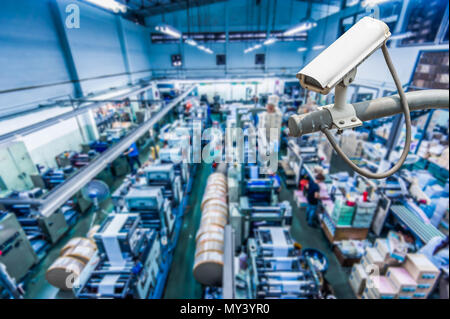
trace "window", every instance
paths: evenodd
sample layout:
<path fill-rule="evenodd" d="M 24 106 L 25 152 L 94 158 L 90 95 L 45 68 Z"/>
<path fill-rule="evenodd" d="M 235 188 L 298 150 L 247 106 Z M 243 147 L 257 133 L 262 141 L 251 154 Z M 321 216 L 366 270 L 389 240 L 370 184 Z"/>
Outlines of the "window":
<path fill-rule="evenodd" d="M 424 51 L 419 54 L 418 62 L 413 74 L 413 78 L 411 82 L 411 89 L 449 89 L 449 51 Z"/>
<path fill-rule="evenodd" d="M 402 1 L 390 1 L 376 5 L 379 11 L 379 19 L 386 23 L 390 29 L 392 34 L 396 27 L 398 21 L 402 6 Z M 356 23 L 363 18 L 367 16 L 373 16 L 373 13 L 368 10 L 366 11 L 362 11 L 342 19 L 341 18 L 340 25 L 339 36 L 340 36 L 353 26 Z"/>
<path fill-rule="evenodd" d="M 409 14 L 407 20 L 406 26 L 404 32 L 413 32 L 413 36 L 402 40 L 401 43 L 402 46 L 411 45 L 421 45 L 429 43 L 434 43 L 441 24 L 448 4 L 447 0 L 415 0 L 410 2 L 408 10 Z"/>
<path fill-rule="evenodd" d="M 341 19 L 340 24 L 339 36 L 340 36 L 350 29 L 354 24 L 355 22 L 355 16 L 351 16 Z"/>
<path fill-rule="evenodd" d="M 226 43 L 226 32 L 207 32 L 205 33 L 186 33 L 182 35 L 183 40 L 192 39 L 199 43 Z M 229 42 L 236 42 L 251 41 L 262 42 L 267 39 L 267 31 L 240 31 L 238 32 L 229 32 Z M 283 36 L 284 31 L 271 31 L 271 37 L 277 37 L 279 41 L 303 41 L 307 40 L 307 32 L 302 32 L 293 36 Z M 151 42 L 154 44 L 168 44 L 179 43 L 180 39 L 174 38 L 168 35 L 157 33 L 151 33 Z"/>
<path fill-rule="evenodd" d="M 265 54 L 256 54 L 255 57 L 255 64 L 258 65 L 264 65 L 265 63 Z"/>
<path fill-rule="evenodd" d="M 222 54 L 218 54 L 217 56 L 216 54 L 216 65 L 226 65 L 226 55 Z"/>
<path fill-rule="evenodd" d="M 342 9 L 343 9 L 347 8 L 352 7 L 360 3 L 360 0 L 346 0 L 342 1 Z"/>
<path fill-rule="evenodd" d="M 171 56 L 172 66 L 177 67 L 181 67 L 182 65 L 182 59 L 181 55 L 177 54 L 178 55 L 173 55 Z"/>

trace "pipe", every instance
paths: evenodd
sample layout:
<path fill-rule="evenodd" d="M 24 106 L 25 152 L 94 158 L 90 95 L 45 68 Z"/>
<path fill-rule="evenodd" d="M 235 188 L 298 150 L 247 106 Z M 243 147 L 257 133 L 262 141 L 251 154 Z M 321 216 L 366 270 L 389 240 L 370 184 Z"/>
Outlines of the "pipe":
<path fill-rule="evenodd" d="M 362 121 L 368 121 L 380 118 L 387 117 L 402 113 L 402 109 L 399 95 L 381 98 L 373 100 L 361 102 L 352 104 L 355 109 L 357 117 Z M 302 115 L 294 115 L 290 117 L 288 123 L 290 136 L 299 137 L 303 135 L 321 131 L 322 127 L 332 129 L 332 118 L 330 112 L 326 109 L 320 109 L 320 110 Z M 434 109 L 449 109 L 449 95 L 447 90 L 426 90 L 424 91 L 417 91 L 405 93 L 411 111 Z"/>
<path fill-rule="evenodd" d="M 196 86 L 192 86 L 169 104 L 158 114 L 142 124 L 114 146 L 108 149 L 92 162 L 78 171 L 78 172 L 67 180 L 44 198 L 43 203 L 40 209 L 41 214 L 45 216 L 49 216 L 60 207 L 90 181 L 93 179 L 104 169 L 125 151 L 133 143 L 146 133 L 152 126 L 158 122 L 178 104 L 196 88 Z"/>
<path fill-rule="evenodd" d="M 105 104 L 104 100 L 99 102 L 93 103 L 86 106 L 80 107 L 72 111 L 64 113 L 37 123 L 30 125 L 8 133 L 0 136 L 0 145 L 6 143 L 11 142 L 22 137 L 56 124 L 82 114 L 92 109 L 98 108 Z M 117 100 L 124 99 L 132 95 L 138 94 L 151 88 L 153 84 L 148 84 L 143 87 L 133 90 L 127 93 L 118 95 L 115 99 Z M 74 100 L 75 102 L 78 100 Z"/>

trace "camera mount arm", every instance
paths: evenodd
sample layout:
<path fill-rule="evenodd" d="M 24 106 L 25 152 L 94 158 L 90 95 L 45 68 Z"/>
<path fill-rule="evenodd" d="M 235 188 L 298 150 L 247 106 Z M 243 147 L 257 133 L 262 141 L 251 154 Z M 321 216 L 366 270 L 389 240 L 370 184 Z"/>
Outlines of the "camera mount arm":
<path fill-rule="evenodd" d="M 402 113 L 402 110 L 399 97 L 398 95 L 388 96 L 372 100 L 352 104 L 358 118 L 364 122 L 381 118 L 393 116 Z M 305 114 L 291 116 L 288 123 L 290 136 L 297 137 L 321 131 L 322 126 L 328 129 L 332 129 L 333 121 L 330 111 L 323 108 L 319 110 Z M 449 109 L 449 95 L 447 90 L 424 90 L 422 91 L 414 91 L 405 93 L 409 106 L 411 111 L 438 109 Z"/>

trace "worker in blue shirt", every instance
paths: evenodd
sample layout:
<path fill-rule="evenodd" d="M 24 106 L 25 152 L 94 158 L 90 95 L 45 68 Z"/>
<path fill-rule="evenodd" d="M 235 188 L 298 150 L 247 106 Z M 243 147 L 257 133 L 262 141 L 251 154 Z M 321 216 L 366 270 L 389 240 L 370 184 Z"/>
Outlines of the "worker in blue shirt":
<path fill-rule="evenodd" d="M 309 226 L 313 227 L 313 224 L 316 213 L 318 207 L 320 195 L 320 189 L 319 184 L 325 180 L 325 177 L 320 173 L 313 179 L 311 179 L 307 186 L 307 208 L 306 212 L 307 222 Z"/>
<path fill-rule="evenodd" d="M 281 180 L 279 176 L 275 173 L 272 174 L 268 177 L 273 180 L 273 188 L 279 193 L 281 190 Z"/>
<path fill-rule="evenodd" d="M 136 144 L 134 143 L 132 143 L 129 148 L 125 153 L 124 151 L 124 155 L 126 155 L 131 169 L 133 174 L 135 174 L 137 170 L 134 167 L 136 163 L 138 166 L 139 169 L 142 165 L 139 158 L 139 152 Z"/>

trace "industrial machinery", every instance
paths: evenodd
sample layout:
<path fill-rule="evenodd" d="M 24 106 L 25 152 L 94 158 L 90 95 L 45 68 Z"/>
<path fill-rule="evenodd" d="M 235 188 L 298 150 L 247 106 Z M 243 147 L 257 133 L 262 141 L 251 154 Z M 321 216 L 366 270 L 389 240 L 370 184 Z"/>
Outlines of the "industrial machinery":
<path fill-rule="evenodd" d="M 189 167 L 187 154 L 183 154 L 183 149 L 179 147 L 173 148 L 166 148 L 160 149 L 159 154 L 159 158 L 162 164 L 173 164 L 176 175 L 180 177 L 184 186 L 189 178 Z"/>
<path fill-rule="evenodd" d="M 140 215 L 142 222 L 145 227 L 155 229 L 159 231 L 163 234 L 171 235 L 173 230 L 175 220 L 175 216 L 173 213 L 170 200 L 163 196 L 163 187 L 155 187 L 141 186 L 139 187 L 131 187 L 128 193 L 124 196 L 126 208 L 129 212 L 136 213 Z"/>
<path fill-rule="evenodd" d="M 248 197 L 249 201 L 252 205 L 265 206 L 270 206 L 277 203 L 278 200 L 275 191 L 274 180 L 269 178 L 264 178 L 262 179 L 251 179 L 246 182 L 246 186 L 243 193 Z"/>
<path fill-rule="evenodd" d="M 253 294 L 253 298 L 278 298 L 282 299 L 301 298 L 316 298 L 320 296 L 320 284 L 315 269 L 308 269 L 307 265 L 297 250 L 287 229 L 282 227 L 261 227 L 255 231 L 255 237 L 248 240 L 248 252 L 250 260 L 251 288 Z"/>
<path fill-rule="evenodd" d="M 46 215 L 41 212 L 30 203 L 27 203 L 28 200 L 32 201 L 37 199 L 39 192 L 32 190 L 33 191 L 15 192 L 11 193 L 9 197 L 10 203 L 3 204 L 7 210 L 15 214 L 18 220 L 30 241 L 36 253 L 41 257 L 49 247 L 49 243 L 56 243 L 65 233 L 69 229 L 69 225 L 73 225 L 77 217 L 77 213 L 72 206 L 73 202 L 69 201 L 59 209 Z"/>
<path fill-rule="evenodd" d="M 4 264 L 6 266 L 6 270 L 9 275 L 17 281 L 23 279 L 32 266 L 38 262 L 38 258 L 26 234 L 19 223 L 15 215 L 11 213 L 0 212 L 0 264 Z"/>
<path fill-rule="evenodd" d="M 239 207 L 240 211 L 243 215 L 248 216 L 252 224 L 278 226 L 290 226 L 292 222 L 292 207 L 288 201 L 284 201 L 274 206 L 261 206 L 251 205 L 249 201 L 248 197 L 240 197 L 240 203 Z"/>
<path fill-rule="evenodd" d="M 143 227 L 139 214 L 113 214 L 108 217 L 94 236 L 99 251 L 97 258 L 92 258 L 79 277 L 75 285 L 75 293 L 78 298 L 86 299 L 111 298 L 133 298 L 144 299 L 150 296 L 158 278 L 161 247 L 158 233 L 154 230 Z"/>
<path fill-rule="evenodd" d="M 145 168 L 145 173 L 148 186 L 162 187 L 164 196 L 165 197 L 171 200 L 172 207 L 178 206 L 181 202 L 183 195 L 181 180 L 180 176 L 175 176 L 175 169 L 173 164 L 162 164 L 158 165 L 151 165 Z"/>

